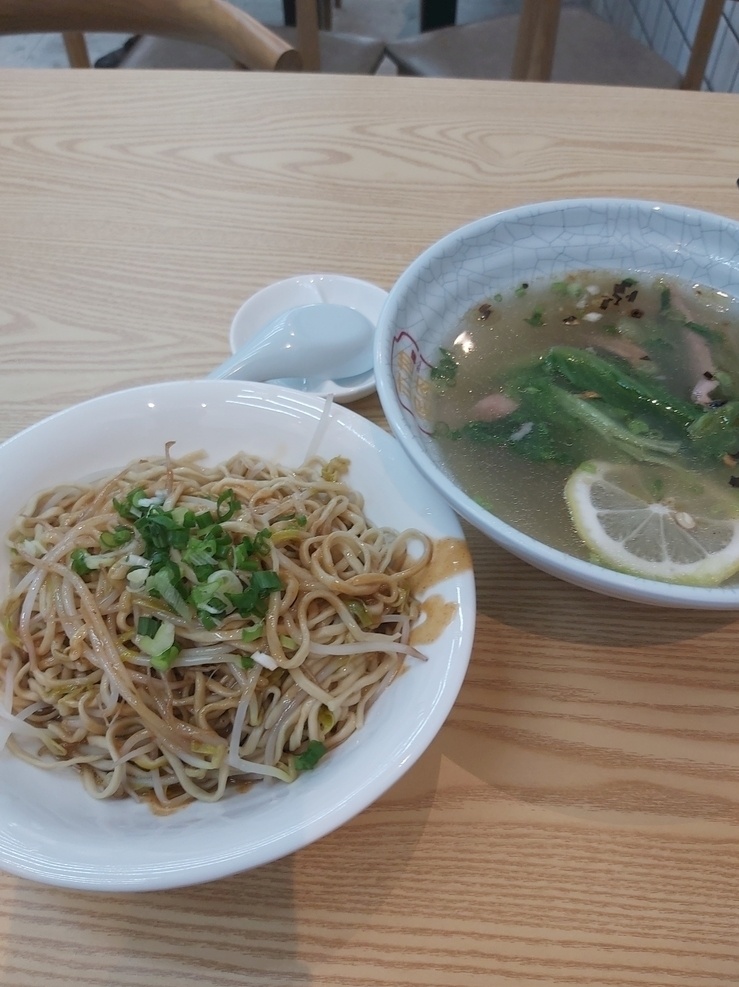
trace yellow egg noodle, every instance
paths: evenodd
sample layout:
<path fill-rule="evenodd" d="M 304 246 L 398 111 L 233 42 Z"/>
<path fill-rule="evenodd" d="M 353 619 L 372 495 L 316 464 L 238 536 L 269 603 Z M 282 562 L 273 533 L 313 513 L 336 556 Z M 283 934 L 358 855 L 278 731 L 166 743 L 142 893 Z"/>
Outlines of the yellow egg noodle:
<path fill-rule="evenodd" d="M 219 466 L 202 466 L 200 454 L 171 460 L 168 448 L 164 457 L 140 460 L 95 485 L 63 485 L 35 497 L 21 512 L 10 535 L 12 586 L 1 611 L 7 639 L 0 653 L 6 688 L 0 714 L 0 738 L 16 756 L 45 768 L 75 765 L 89 793 L 98 798 L 132 796 L 163 812 L 194 800 L 216 802 L 228 789 L 268 777 L 289 782 L 360 728 L 371 704 L 401 671 L 407 655 L 414 655 L 409 630 L 420 612 L 411 585 L 432 558 L 431 540 L 416 530 L 401 532 L 372 525 L 365 517 L 362 498 L 343 479 L 347 461 L 311 459 L 294 471 L 241 453 Z"/>

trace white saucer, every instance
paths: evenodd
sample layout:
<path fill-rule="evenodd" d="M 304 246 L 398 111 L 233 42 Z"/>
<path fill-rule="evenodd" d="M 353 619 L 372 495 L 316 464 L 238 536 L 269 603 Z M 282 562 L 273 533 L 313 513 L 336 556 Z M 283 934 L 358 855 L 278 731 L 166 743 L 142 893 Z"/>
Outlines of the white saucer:
<path fill-rule="evenodd" d="M 279 281 L 262 289 L 246 300 L 234 317 L 230 332 L 230 345 L 233 352 L 281 312 L 297 306 L 323 302 L 346 305 L 360 312 L 376 325 L 387 295 L 386 291 L 375 285 L 359 279 L 335 274 L 305 274 Z M 357 376 L 336 381 L 317 378 L 303 379 L 280 379 L 278 384 L 322 395 L 332 395 L 338 403 L 347 403 L 371 394 L 375 387 L 374 370 Z"/>

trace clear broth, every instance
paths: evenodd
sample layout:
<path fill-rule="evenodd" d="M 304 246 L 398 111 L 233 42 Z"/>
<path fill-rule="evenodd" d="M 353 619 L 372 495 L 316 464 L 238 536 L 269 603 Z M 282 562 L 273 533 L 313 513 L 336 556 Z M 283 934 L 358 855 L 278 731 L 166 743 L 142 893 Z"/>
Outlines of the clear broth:
<path fill-rule="evenodd" d="M 434 389 L 432 416 L 437 425 L 435 437 L 448 470 L 465 492 L 505 522 L 552 547 L 585 559 L 590 555 L 572 526 L 563 494 L 565 484 L 576 465 L 530 461 L 508 447 L 450 438 L 446 434 L 474 418 L 477 403 L 500 390 L 499 380 L 514 368 L 534 361 L 552 347 L 562 345 L 590 349 L 609 357 L 609 346 L 621 349 L 621 359 L 639 360 L 633 349 L 633 330 L 647 325 L 676 345 L 665 347 L 664 357 L 653 361 L 655 377 L 682 399 L 688 401 L 702 371 L 682 342 L 687 321 L 721 333 L 732 356 L 734 379 L 739 388 L 739 306 L 724 293 L 703 286 L 636 272 L 577 271 L 561 281 L 521 284 L 476 305 L 455 329 L 445 348 L 457 365 L 452 387 L 440 382 Z M 733 469 L 719 461 L 713 466 L 701 465 L 702 476 L 714 475 L 721 484 L 728 483 Z M 632 278 L 635 284 L 625 286 L 617 305 L 613 288 Z M 662 311 L 666 290 L 671 298 L 670 317 Z M 612 451 L 601 458 L 614 461 Z"/>

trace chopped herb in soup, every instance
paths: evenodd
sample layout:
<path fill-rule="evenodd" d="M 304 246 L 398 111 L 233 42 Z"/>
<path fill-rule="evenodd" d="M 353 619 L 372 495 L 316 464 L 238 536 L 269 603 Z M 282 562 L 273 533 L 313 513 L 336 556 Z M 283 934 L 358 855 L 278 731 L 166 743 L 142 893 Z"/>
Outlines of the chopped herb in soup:
<path fill-rule="evenodd" d="M 551 546 L 640 576 L 710 586 L 739 573 L 739 358 L 739 312 L 736 301 L 713 289 L 649 275 L 586 271 L 544 285 L 524 282 L 481 303 L 468 313 L 433 368 L 435 435 L 452 473 L 471 496 L 504 521 Z"/>

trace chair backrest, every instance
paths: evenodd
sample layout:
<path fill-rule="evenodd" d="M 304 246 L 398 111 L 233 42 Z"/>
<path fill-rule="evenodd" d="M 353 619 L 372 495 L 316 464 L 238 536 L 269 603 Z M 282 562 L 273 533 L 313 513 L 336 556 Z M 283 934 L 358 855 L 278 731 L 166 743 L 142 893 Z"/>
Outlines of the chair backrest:
<path fill-rule="evenodd" d="M 298 70 L 302 68 L 302 60 L 297 50 L 256 20 L 224 0 L 0 0 L 0 34 L 63 32 L 111 32 L 135 35 L 152 35 L 199 43 L 222 51 L 238 65 L 255 70 Z"/>

